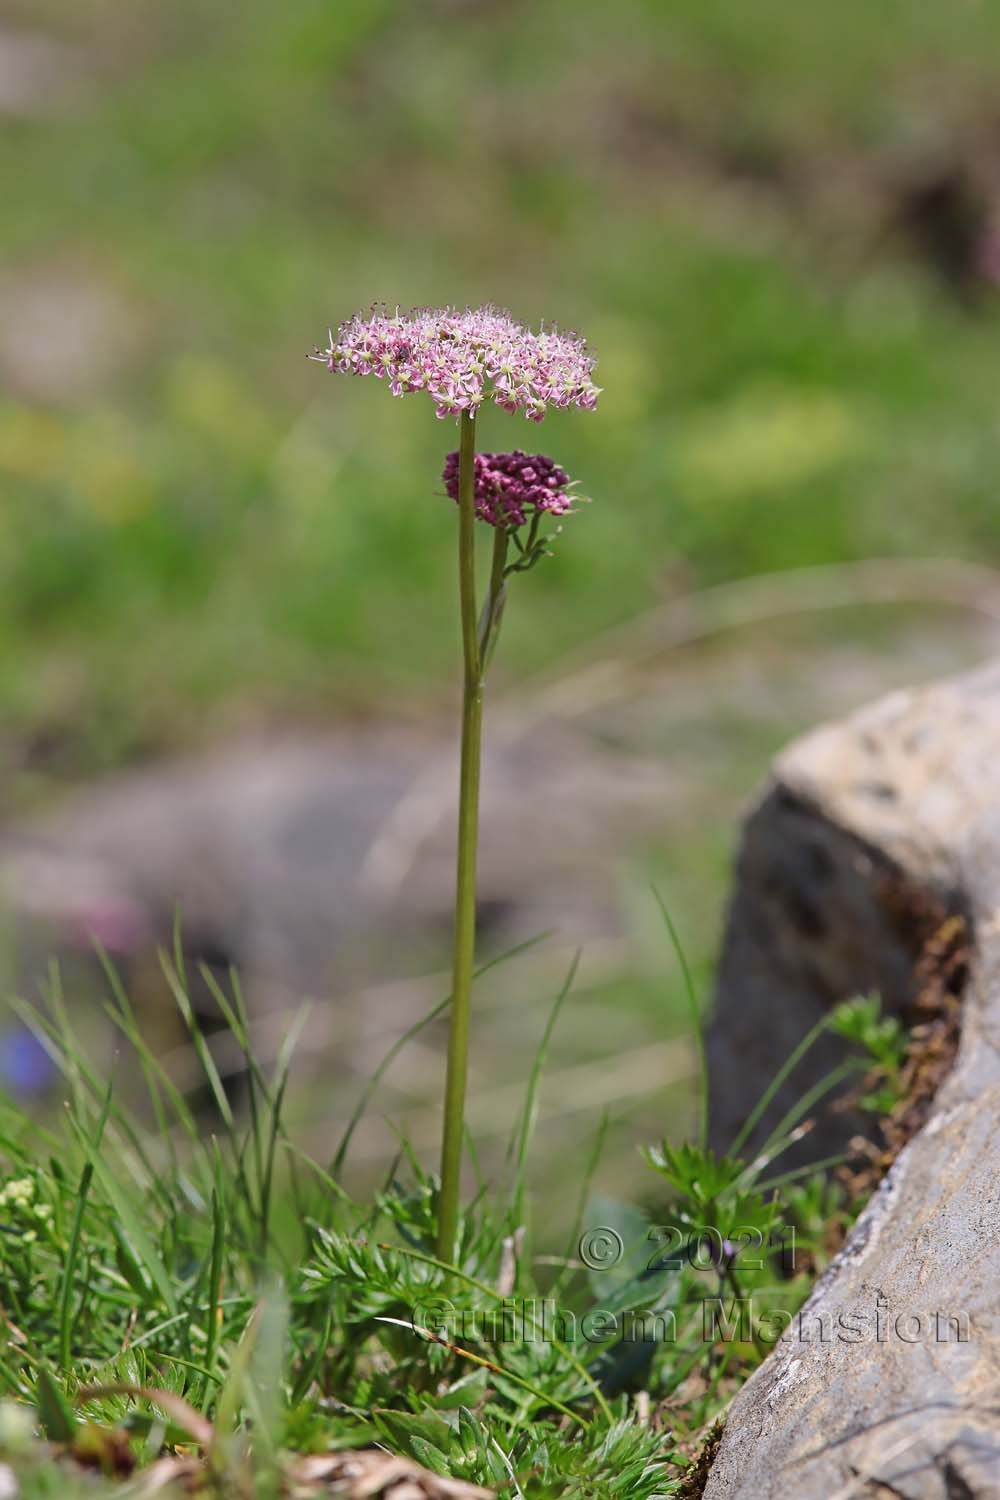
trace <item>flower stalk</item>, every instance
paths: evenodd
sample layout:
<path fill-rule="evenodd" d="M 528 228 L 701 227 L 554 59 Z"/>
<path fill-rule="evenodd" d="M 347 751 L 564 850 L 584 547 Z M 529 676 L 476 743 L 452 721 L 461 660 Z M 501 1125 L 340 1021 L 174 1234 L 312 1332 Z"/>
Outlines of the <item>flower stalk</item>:
<path fill-rule="evenodd" d="M 501 524 L 495 527 L 488 593 L 477 622 L 475 578 L 475 532 L 476 510 L 475 412 L 462 412 L 458 481 L 459 525 L 459 589 L 463 652 L 463 681 L 458 832 L 452 997 L 446 1079 L 436 1251 L 442 1260 L 453 1261 L 456 1255 L 473 976 L 476 933 L 476 886 L 483 707 L 486 674 L 497 643 L 506 596 L 508 529 Z"/>
<path fill-rule="evenodd" d="M 477 620 L 475 581 L 475 414 L 462 412 L 459 467 L 459 585 L 463 651 L 463 684 L 458 835 L 452 995 L 447 1062 L 437 1235 L 438 1258 L 452 1262 L 456 1248 L 471 1009 L 471 995 L 476 933 L 476 880 L 483 699 L 483 652 Z M 488 619 L 492 612 L 492 590 L 486 606 Z M 490 631 L 486 631 L 483 646 L 488 645 Z"/>

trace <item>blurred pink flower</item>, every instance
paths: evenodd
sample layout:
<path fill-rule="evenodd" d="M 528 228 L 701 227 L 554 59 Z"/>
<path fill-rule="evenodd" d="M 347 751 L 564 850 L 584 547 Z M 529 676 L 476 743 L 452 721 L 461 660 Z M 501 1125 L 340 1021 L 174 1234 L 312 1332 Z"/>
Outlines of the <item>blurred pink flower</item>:
<path fill-rule="evenodd" d="M 128 898 L 103 897 L 98 895 L 91 899 L 83 898 L 70 915 L 72 936 L 80 946 L 92 948 L 95 942 L 110 954 L 128 954 L 136 952 L 143 944 L 152 940 L 152 935 L 145 912 L 139 905 Z"/>
<path fill-rule="evenodd" d="M 521 527 L 531 515 L 543 512 L 558 516 L 568 515 L 572 507 L 571 482 L 566 472 L 545 455 L 530 455 L 516 449 L 513 453 L 478 453 L 475 457 L 475 507 L 478 518 L 494 526 Z M 459 493 L 459 453 L 453 452 L 446 457 L 443 477 L 448 495 L 457 502 Z"/>
<path fill-rule="evenodd" d="M 548 409 L 574 405 L 591 410 L 600 392 L 591 377 L 595 365 L 582 338 L 543 328 L 536 333 L 515 322 L 506 312 L 488 306 L 477 309 L 417 309 L 405 314 L 376 307 L 343 323 L 335 337 L 331 331 L 329 346 L 309 357 L 325 363 L 330 371 L 387 379 L 393 396 L 424 390 L 432 397 L 439 418 L 475 410 L 489 397 L 508 412 L 522 411 L 529 419 L 540 421 Z"/>

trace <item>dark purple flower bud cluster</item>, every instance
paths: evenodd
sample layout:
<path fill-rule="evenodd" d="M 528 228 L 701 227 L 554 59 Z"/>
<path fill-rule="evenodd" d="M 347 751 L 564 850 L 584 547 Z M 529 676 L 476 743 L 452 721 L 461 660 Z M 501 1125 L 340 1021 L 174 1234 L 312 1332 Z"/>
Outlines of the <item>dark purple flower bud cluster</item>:
<path fill-rule="evenodd" d="M 533 516 L 546 512 L 557 517 L 570 513 L 572 506 L 571 482 L 567 473 L 550 458 L 542 454 L 530 455 L 516 449 L 509 453 L 478 453 L 475 457 L 475 507 L 477 517 L 491 525 L 518 528 Z M 446 457 L 443 476 L 447 494 L 457 502 L 459 495 L 459 453 L 454 451 Z"/>
<path fill-rule="evenodd" d="M 488 397 L 508 412 L 523 412 L 530 420 L 541 421 L 548 408 L 595 407 L 599 391 L 592 378 L 594 363 L 583 339 L 548 328 L 533 332 L 492 306 L 475 309 L 417 309 L 405 314 L 375 307 L 367 314 L 357 314 L 329 336 L 329 346 L 312 357 L 326 364 L 330 371 L 386 379 L 394 396 L 425 390 L 433 399 L 438 417 L 476 411 Z"/>

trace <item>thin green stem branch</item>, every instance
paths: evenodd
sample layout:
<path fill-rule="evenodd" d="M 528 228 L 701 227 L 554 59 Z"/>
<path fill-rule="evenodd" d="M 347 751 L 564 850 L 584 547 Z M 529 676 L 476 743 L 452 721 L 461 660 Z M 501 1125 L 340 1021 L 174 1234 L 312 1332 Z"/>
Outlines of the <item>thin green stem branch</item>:
<path fill-rule="evenodd" d="M 452 996 L 446 1080 L 437 1245 L 439 1258 L 450 1263 L 455 1259 L 458 1217 L 476 922 L 476 873 L 483 692 L 475 591 L 475 499 L 474 495 L 475 415 L 465 411 L 461 418 L 459 477 L 459 583 L 464 663 L 459 814 Z"/>
<path fill-rule="evenodd" d="M 482 678 L 485 678 L 497 640 L 506 600 L 506 562 L 510 532 L 504 527 L 497 526 L 494 531 L 494 540 L 488 596 L 481 615 L 479 629 L 479 648 Z"/>

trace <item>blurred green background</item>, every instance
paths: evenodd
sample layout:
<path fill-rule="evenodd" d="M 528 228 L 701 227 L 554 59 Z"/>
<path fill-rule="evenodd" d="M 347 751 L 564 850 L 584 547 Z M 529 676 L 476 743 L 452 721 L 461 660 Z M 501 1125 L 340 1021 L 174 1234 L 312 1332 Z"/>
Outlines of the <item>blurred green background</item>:
<path fill-rule="evenodd" d="M 747 9 L 723 0 L 525 0 L 297 0 L 232 4 L 7 0 L 2 182 L 0 697 L 7 765 L 85 771 L 201 734 L 233 712 L 355 711 L 451 674 L 455 651 L 448 502 L 440 498 L 439 465 L 455 434 L 420 400 L 392 402 L 383 389 L 331 377 L 303 357 L 328 327 L 368 301 L 497 303 L 586 333 L 599 356 L 604 396 L 597 415 L 555 414 L 539 432 L 496 411 L 483 422 L 486 447 L 541 440 L 598 501 L 575 519 L 557 563 L 512 618 L 500 670 L 511 677 L 677 590 L 771 568 L 876 554 L 996 555 L 997 313 L 991 286 L 993 160 L 1000 131 L 1000 10 L 984 3 L 847 0 L 824 8 L 767 0 Z"/>
<path fill-rule="evenodd" d="M 482 420 L 483 447 L 544 446 L 593 497 L 511 611 L 496 670 L 501 691 L 674 596 L 757 573 L 874 556 L 1000 560 L 997 502 L 1000 232 L 1000 8 L 983 0 L 840 0 L 837 5 L 721 0 L 242 0 L 236 3 L 9 0 L 0 30 L 0 254 L 0 814 L 45 805 L 55 786 L 266 725 L 361 721 L 384 712 L 451 714 L 457 656 L 452 506 L 441 494 L 440 465 L 456 434 L 421 397 L 393 402 L 383 386 L 334 378 L 304 357 L 343 318 L 369 303 L 500 303 L 526 322 L 553 321 L 589 337 L 604 391 L 597 414 L 555 413 L 539 430 L 493 409 Z M 682 667 L 662 735 L 635 731 L 652 756 L 671 744 L 680 783 L 672 844 L 643 848 L 622 878 L 623 904 L 648 935 L 639 967 L 596 985 L 562 1061 L 605 1054 L 610 1012 L 623 1045 L 685 1028 L 683 1000 L 659 932 L 650 940 L 646 878 L 663 878 L 702 978 L 716 946 L 736 810 L 785 734 L 880 688 L 886 674 L 864 672 L 865 649 L 886 622 L 844 615 L 799 629 L 795 671 L 767 639 L 747 645 L 756 675 L 702 661 Z M 501 1077 L 522 1077 L 544 1012 L 535 1006 L 514 1058 L 496 1046 Z M 930 671 L 976 654 L 966 646 L 915 656 Z M 759 704 L 787 676 L 791 693 L 762 724 Z M 635 1128 L 619 1143 L 634 1161 Z"/>

